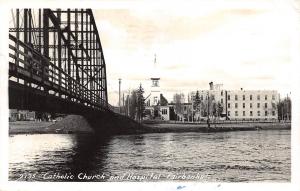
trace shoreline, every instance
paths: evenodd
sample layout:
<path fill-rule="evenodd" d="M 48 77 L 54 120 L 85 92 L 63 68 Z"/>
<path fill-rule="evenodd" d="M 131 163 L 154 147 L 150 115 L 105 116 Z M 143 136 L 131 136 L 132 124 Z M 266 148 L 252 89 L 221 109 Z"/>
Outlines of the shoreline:
<path fill-rule="evenodd" d="M 210 124 L 210 128 L 208 128 L 208 125 L 204 123 L 195 124 L 189 123 L 172 123 L 150 124 L 144 124 L 144 126 L 148 132 L 150 131 L 154 133 L 175 132 L 218 132 L 239 131 L 244 131 L 265 130 L 290 130 L 291 128 L 291 123 L 280 123 L 276 122 L 272 123 L 256 122 L 252 123 L 220 123 Z"/>
<path fill-rule="evenodd" d="M 9 122 L 9 135 L 20 134 L 63 134 L 82 133 L 93 133 L 94 131 L 90 126 L 86 119 L 84 117 L 77 115 L 70 115 L 59 121 L 55 122 L 35 121 L 23 121 Z"/>
<path fill-rule="evenodd" d="M 156 122 L 154 123 L 142 123 L 140 128 L 134 128 L 134 131 L 122 133 L 120 134 L 136 134 L 151 133 L 188 132 L 217 132 L 240 131 L 270 130 L 291 130 L 291 123 L 275 122 L 257 122 L 247 123 L 243 122 L 239 123 L 235 122 L 231 123 L 211 123 L 209 129 L 206 123 L 162 123 Z M 90 125 L 86 119 L 82 116 L 70 115 L 65 118 L 61 121 L 55 122 L 21 121 L 13 122 L 9 122 L 9 135 L 22 134 L 80 134 L 95 133 L 95 131 Z"/>

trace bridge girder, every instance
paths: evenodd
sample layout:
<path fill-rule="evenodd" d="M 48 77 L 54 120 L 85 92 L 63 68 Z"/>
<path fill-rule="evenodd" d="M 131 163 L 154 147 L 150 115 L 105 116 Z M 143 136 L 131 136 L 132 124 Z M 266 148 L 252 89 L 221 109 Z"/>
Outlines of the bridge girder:
<path fill-rule="evenodd" d="M 105 109 L 110 110 L 107 97 L 107 88 L 106 67 L 103 50 L 94 17 L 91 9 L 69 9 L 65 10 L 57 9 L 54 10 L 50 9 L 17 9 L 12 11 L 13 15 L 13 22 L 9 29 L 10 33 L 9 36 L 10 42 L 9 47 L 10 51 L 9 56 L 9 76 L 10 84 L 15 84 L 10 90 L 14 91 L 18 88 L 24 89 L 35 89 L 51 97 L 56 97 L 60 100 L 64 100 L 87 107 L 101 110 Z M 18 105 L 27 102 L 21 102 L 18 104 L 10 103 L 10 108 L 25 108 L 30 109 L 30 106 Z"/>

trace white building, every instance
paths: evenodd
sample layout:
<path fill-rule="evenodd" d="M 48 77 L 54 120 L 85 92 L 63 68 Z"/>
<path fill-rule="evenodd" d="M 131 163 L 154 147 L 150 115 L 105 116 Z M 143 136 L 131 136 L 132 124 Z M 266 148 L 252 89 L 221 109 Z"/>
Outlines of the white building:
<path fill-rule="evenodd" d="M 259 120 L 278 119 L 277 104 L 279 101 L 279 95 L 277 91 L 273 90 L 231 90 L 227 92 L 227 116 L 231 119 L 252 119 Z"/>
<path fill-rule="evenodd" d="M 271 120 L 278 119 L 277 104 L 279 101 L 279 93 L 275 90 L 228 90 L 222 89 L 222 85 L 214 85 L 211 81 L 209 90 L 198 90 L 201 103 L 206 107 L 202 107 L 202 109 L 208 110 L 207 104 L 210 103 L 209 112 L 212 116 L 212 106 L 215 102 L 215 106 L 219 103 L 222 107 L 222 113 L 219 114 L 219 116 L 224 116 L 228 119 L 237 120 Z M 196 91 L 191 92 L 192 100 L 195 100 Z M 198 116 L 200 112 L 202 118 L 204 112 L 199 111 Z"/>
<path fill-rule="evenodd" d="M 155 55 L 153 71 L 152 72 L 150 80 L 151 79 L 150 95 L 147 97 L 147 101 L 146 99 L 147 106 L 157 106 L 160 102 L 160 96 L 161 92 L 160 85 L 160 78 L 158 69 L 157 68 L 156 57 Z"/>
<path fill-rule="evenodd" d="M 147 117 L 149 118 L 158 118 L 162 120 L 169 120 L 170 118 L 170 110 L 169 106 L 161 102 L 165 100 L 163 97 L 160 86 L 160 81 L 159 72 L 157 68 L 156 58 L 155 56 L 154 62 L 154 66 L 151 78 L 149 79 L 151 80 L 150 95 L 148 95 L 145 101 L 146 102 L 146 106 L 145 109 L 149 111 L 145 113 L 149 113 L 151 115 Z"/>

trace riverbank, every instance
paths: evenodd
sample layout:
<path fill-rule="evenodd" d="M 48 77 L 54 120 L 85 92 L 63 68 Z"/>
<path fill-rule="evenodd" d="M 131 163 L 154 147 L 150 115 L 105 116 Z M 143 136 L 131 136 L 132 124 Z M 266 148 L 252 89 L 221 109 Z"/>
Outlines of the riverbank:
<path fill-rule="evenodd" d="M 249 123 L 241 122 L 210 124 L 210 129 L 206 123 L 169 123 L 163 122 L 165 123 L 154 122 L 156 123 L 144 123 L 138 128 L 134 128 L 130 131 L 124 130 L 121 134 L 157 133 L 178 132 L 215 132 L 238 131 L 268 130 L 272 130 L 291 129 L 291 123 L 286 123 L 274 122 L 270 123 L 260 122 L 253 122 Z M 9 122 L 9 134 L 47 134 L 59 133 L 63 134 L 70 133 L 94 133 L 95 131 L 92 127 L 88 120 L 81 116 L 75 115 L 69 115 L 62 120 L 57 122 L 45 122 L 29 121 L 25 121 Z M 108 127 L 107 131 L 110 129 Z"/>
<path fill-rule="evenodd" d="M 155 123 L 149 124 L 144 124 L 144 131 L 153 133 L 177 132 L 216 132 L 237 131 L 243 131 L 264 130 L 276 130 L 291 129 L 291 123 L 279 123 L 281 122 L 266 123 L 262 122 L 244 123 L 243 122 L 239 123 L 233 122 L 235 123 L 231 123 L 225 122 L 227 123 L 222 123 L 210 124 L 210 128 L 206 123 L 163 123 L 159 124 Z"/>
<path fill-rule="evenodd" d="M 90 126 L 86 119 L 84 117 L 77 115 L 69 115 L 63 119 L 62 120 L 57 122 L 33 121 L 23 121 L 9 122 L 9 134 L 47 134 L 60 133 L 64 134 L 69 133 L 93 133 L 94 131 Z"/>

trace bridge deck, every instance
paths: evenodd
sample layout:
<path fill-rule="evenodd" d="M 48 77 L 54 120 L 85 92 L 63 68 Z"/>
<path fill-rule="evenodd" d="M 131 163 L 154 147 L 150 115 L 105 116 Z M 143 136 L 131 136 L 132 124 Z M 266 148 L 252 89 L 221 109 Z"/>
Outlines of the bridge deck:
<path fill-rule="evenodd" d="M 98 32 L 91 9 L 60 10 L 38 9 L 38 15 L 34 15 L 34 11 L 30 9 L 18 10 L 13 10 L 15 23 L 10 29 L 9 40 L 10 38 L 9 49 L 9 108 L 45 111 L 52 111 L 64 113 L 80 113 L 87 111 L 99 110 L 103 111 L 112 110 L 107 100 L 106 73 L 106 69 L 103 52 Z M 33 22 L 38 19 L 38 23 Z"/>

